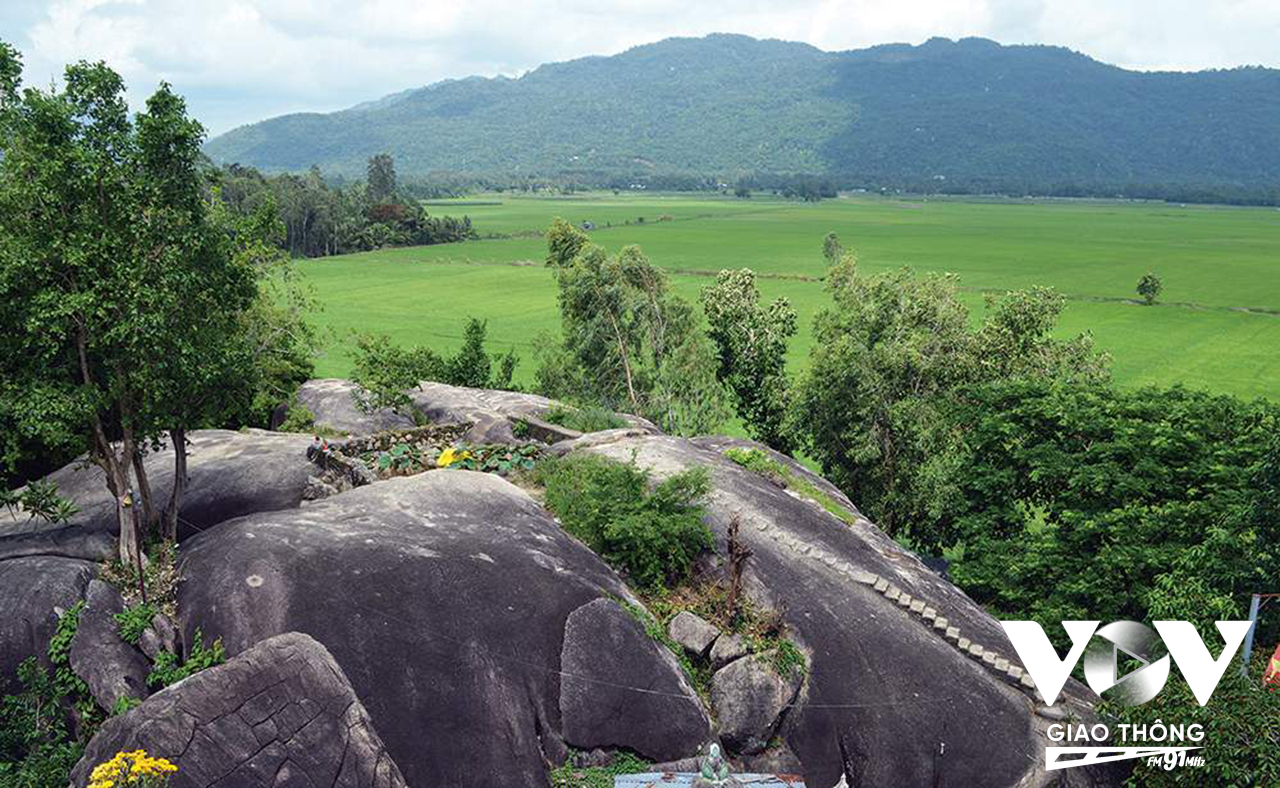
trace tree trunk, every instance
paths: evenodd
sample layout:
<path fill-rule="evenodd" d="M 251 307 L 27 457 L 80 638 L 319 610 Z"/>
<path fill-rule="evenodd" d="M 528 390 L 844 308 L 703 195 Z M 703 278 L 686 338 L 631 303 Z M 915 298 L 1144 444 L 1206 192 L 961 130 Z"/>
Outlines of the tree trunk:
<path fill-rule="evenodd" d="M 155 531 L 159 522 L 159 514 L 155 504 L 144 462 L 142 449 L 138 448 L 133 452 L 132 461 L 137 487 L 139 501 L 135 503 L 135 508 L 141 506 L 139 518 L 141 522 L 140 539 L 145 540 L 147 536 Z"/>
<path fill-rule="evenodd" d="M 178 522 L 178 516 L 182 499 L 189 482 L 187 471 L 187 456 L 185 432 L 185 428 L 176 428 L 170 431 L 170 438 L 173 445 L 174 455 L 174 476 L 171 494 L 164 516 L 163 531 L 163 538 L 168 541 L 177 542 Z"/>

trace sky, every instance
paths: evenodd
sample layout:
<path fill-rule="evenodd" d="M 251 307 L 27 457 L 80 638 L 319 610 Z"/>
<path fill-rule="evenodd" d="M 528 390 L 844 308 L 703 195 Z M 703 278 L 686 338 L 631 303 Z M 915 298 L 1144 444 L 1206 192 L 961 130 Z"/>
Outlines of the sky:
<path fill-rule="evenodd" d="M 331 111 L 447 78 L 520 74 L 546 62 L 613 53 L 664 38 L 723 32 L 806 42 L 826 50 L 844 50 L 884 43 L 920 43 L 931 37 L 983 36 L 1005 43 L 1055 43 L 1125 68 L 1187 70 L 1253 65 L 1280 66 L 1280 0 L 789 0 L 770 2 L 746 0 L 586 0 L 506 2 L 464 0 L 0 0 L 0 37 L 23 52 L 27 82 L 44 86 L 60 75 L 65 64 L 82 59 L 103 60 L 124 76 L 136 108 L 161 80 L 173 84 L 212 135 L 265 118 L 296 111 Z"/>

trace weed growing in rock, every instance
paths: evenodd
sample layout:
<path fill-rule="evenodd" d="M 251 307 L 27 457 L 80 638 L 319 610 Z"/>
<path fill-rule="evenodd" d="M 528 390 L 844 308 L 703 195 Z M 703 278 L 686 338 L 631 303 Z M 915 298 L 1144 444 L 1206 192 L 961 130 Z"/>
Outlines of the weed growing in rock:
<path fill-rule="evenodd" d="M 742 467 L 761 474 L 779 485 L 813 501 L 845 523 L 851 525 L 856 521 L 855 515 L 803 476 L 793 471 L 781 462 L 773 459 L 760 449 L 738 448 L 731 448 L 724 451 L 726 457 Z"/>
<path fill-rule="evenodd" d="M 572 760 L 552 771 L 549 776 L 553 788 L 613 788 L 615 777 L 622 774 L 645 773 L 651 769 L 652 764 L 631 753 L 618 752 L 610 763 L 604 766 L 579 768 L 572 765 Z"/>
<path fill-rule="evenodd" d="M 202 631 L 197 627 L 192 650 L 185 662 L 180 663 L 178 655 L 168 651 L 162 651 L 158 654 L 148 680 L 148 684 L 161 688 L 169 686 L 207 668 L 222 664 L 225 660 L 225 653 L 221 638 L 216 639 L 210 646 L 205 647 Z"/>
<path fill-rule="evenodd" d="M 621 417 L 609 410 L 598 406 L 588 406 L 577 408 L 560 405 L 556 405 L 547 410 L 542 416 L 543 420 L 555 424 L 580 432 L 587 433 L 610 429 L 624 428 L 629 424 Z"/>
<path fill-rule="evenodd" d="M 170 542 L 159 542 L 148 548 L 143 577 L 148 602 L 157 611 L 172 619 L 176 618 L 177 587 L 180 577 L 177 567 L 177 546 Z M 112 585 L 121 593 L 126 606 L 135 607 L 143 603 L 137 572 L 132 565 L 115 560 L 104 565 L 99 574 L 99 579 Z"/>
<path fill-rule="evenodd" d="M 540 463 L 536 472 L 546 489 L 545 503 L 567 529 L 617 570 L 623 571 L 634 586 L 652 593 L 687 577 L 697 556 L 713 544 L 711 532 L 703 522 L 704 511 L 699 502 L 709 490 L 709 476 L 704 468 L 690 469 L 674 475 L 651 488 L 649 474 L 632 462 L 625 463 L 593 455 L 575 455 Z"/>
<path fill-rule="evenodd" d="M 137 645 L 143 632 L 150 626 L 158 611 L 153 604 L 140 604 L 135 606 L 127 608 L 122 612 L 114 615 L 118 625 L 118 632 L 122 640 L 132 645 Z"/>

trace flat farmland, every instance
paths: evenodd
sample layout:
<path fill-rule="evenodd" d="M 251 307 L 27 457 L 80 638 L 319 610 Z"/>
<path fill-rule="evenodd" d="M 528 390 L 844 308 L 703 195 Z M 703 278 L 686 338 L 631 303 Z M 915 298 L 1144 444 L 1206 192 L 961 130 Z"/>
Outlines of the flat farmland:
<path fill-rule="evenodd" d="M 321 375 L 347 374 L 351 331 L 386 333 L 402 344 L 422 344 L 447 353 L 457 346 L 469 315 L 488 320 L 491 346 L 501 352 L 512 346 L 525 358 L 516 378 L 528 380 L 539 336 L 558 331 L 554 281 L 542 264 L 546 248 L 539 234 L 554 217 L 593 222 L 592 240 L 612 250 L 638 243 L 654 263 L 669 270 L 675 291 L 692 301 L 720 269 L 748 267 L 758 272 L 765 297 L 787 296 L 800 315 L 801 331 L 790 350 L 794 369 L 806 364 L 811 317 L 824 306 L 822 238 L 834 231 L 867 272 L 903 268 L 956 274 L 976 322 L 981 318 L 984 294 L 1039 285 L 1053 287 L 1070 299 L 1059 330 L 1063 336 L 1089 331 L 1113 357 L 1115 378 L 1123 385 L 1175 384 L 1251 397 L 1274 396 L 1280 380 L 1280 212 L 1273 209 L 1070 200 L 924 200 L 854 196 L 810 204 L 772 199 L 599 193 L 550 198 L 489 195 L 426 204 L 434 215 L 469 215 L 483 239 L 466 243 L 395 249 L 299 262 L 299 268 L 324 308 L 316 318 L 326 333 L 326 348 L 317 365 Z M 1136 281 L 1149 270 L 1160 276 L 1166 286 L 1156 306 L 1134 303 Z"/>

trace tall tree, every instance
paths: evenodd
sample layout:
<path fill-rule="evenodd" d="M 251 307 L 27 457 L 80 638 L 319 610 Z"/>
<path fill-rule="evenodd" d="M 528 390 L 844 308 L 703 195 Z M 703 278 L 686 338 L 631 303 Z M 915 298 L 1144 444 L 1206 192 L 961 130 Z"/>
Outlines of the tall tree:
<path fill-rule="evenodd" d="M 788 381 L 785 368 L 786 344 L 796 331 L 796 313 L 785 298 L 776 299 L 766 307 L 761 306 L 754 273 L 749 268 L 736 271 L 720 271 L 716 285 L 703 289 L 701 299 L 709 323 L 708 333 L 718 352 L 717 376 L 733 394 L 738 415 L 746 424 L 753 437 L 782 452 L 791 453 L 792 440 L 785 427 Z"/>
<path fill-rule="evenodd" d="M 370 199 L 376 202 L 381 202 L 387 200 L 395 194 L 397 186 L 397 179 L 393 156 L 386 153 L 381 153 L 369 158 L 367 173 L 367 186 Z"/>
<path fill-rule="evenodd" d="M 174 442 L 177 479 L 165 519 L 171 536 L 185 477 L 184 429 L 212 418 L 227 405 L 223 393 L 244 380 L 250 356 L 243 347 L 240 316 L 253 302 L 257 288 L 251 263 L 236 250 L 239 243 L 212 219 L 199 166 L 203 129 L 187 116 L 183 101 L 163 84 L 131 122 L 121 78 L 103 64 L 80 63 L 66 68 L 64 89 L 21 89 L 21 60 L 15 49 L 0 42 L 0 322 L 18 329 L 0 333 L 0 409 L 22 434 L 61 433 L 72 437 L 104 473 L 106 484 L 117 501 L 121 560 L 137 563 L 145 530 L 162 520 L 141 461 L 146 450 L 166 434 Z"/>
<path fill-rule="evenodd" d="M 912 535 L 912 525 L 927 522 L 956 501 L 960 454 L 953 450 L 961 436 L 948 414 L 968 386 L 993 380 L 1027 376 L 1063 381 L 1106 379 L 1108 359 L 1094 352 L 1088 335 L 1061 342 L 1051 336 L 1065 300 L 1041 287 L 990 300 L 984 324 L 975 331 L 952 276 L 916 276 L 909 269 L 866 277 L 848 253 L 826 278 L 834 306 L 816 315 L 809 369 L 800 377 L 791 400 L 793 427 L 811 456 L 819 460 L 828 478 L 861 502 L 891 534 Z"/>
<path fill-rule="evenodd" d="M 548 395 L 588 402 L 650 418 L 671 433 L 690 434 L 710 432 L 723 421 L 726 414 L 722 385 L 716 380 L 714 354 L 698 330 L 694 311 L 689 304 L 670 293 L 664 272 L 653 266 L 637 246 L 628 246 L 615 255 L 578 237 L 576 229 L 560 221 L 548 232 L 549 264 L 554 266 L 562 321 L 562 341 L 547 344 L 537 376 L 539 388 Z"/>

